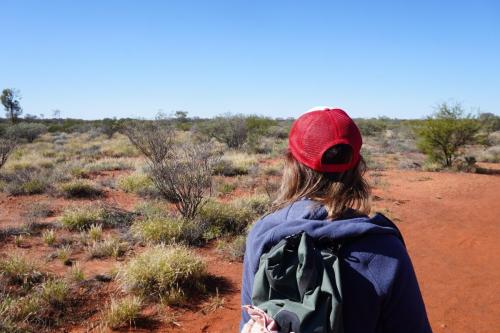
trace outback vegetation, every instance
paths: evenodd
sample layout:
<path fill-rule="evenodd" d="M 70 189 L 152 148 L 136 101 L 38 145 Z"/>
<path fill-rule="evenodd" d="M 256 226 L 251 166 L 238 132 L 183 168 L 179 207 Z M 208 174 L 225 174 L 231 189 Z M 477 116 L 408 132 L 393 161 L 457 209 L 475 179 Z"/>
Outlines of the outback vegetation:
<path fill-rule="evenodd" d="M 73 119 L 21 117 L 19 91 L 5 89 L 1 97 L 8 117 L 0 121 L 0 206 L 3 212 L 12 201 L 21 205 L 15 220 L 4 219 L 0 225 L 0 332 L 48 332 L 74 328 L 111 330 L 135 327 L 153 328 L 162 326 L 173 330 L 188 324 L 178 319 L 179 314 L 193 312 L 207 314 L 229 305 L 239 307 L 229 295 L 236 295 L 241 272 L 236 267 L 243 259 L 246 233 L 254 221 L 267 212 L 276 192 L 283 167 L 281 157 L 286 150 L 288 133 L 292 120 L 239 115 L 224 115 L 211 119 L 190 118 L 185 110 L 153 120 L 111 119 L 88 121 Z M 386 186 L 380 174 L 385 170 L 459 171 L 489 173 L 497 172 L 490 164 L 500 162 L 500 117 L 490 114 L 468 116 L 460 105 L 441 104 L 430 118 L 422 120 L 356 119 L 365 139 L 363 154 L 368 163 L 370 180 L 376 189 Z M 392 211 L 375 203 L 375 209 L 390 215 Z M 220 275 L 232 269 L 234 273 L 233 280 Z"/>

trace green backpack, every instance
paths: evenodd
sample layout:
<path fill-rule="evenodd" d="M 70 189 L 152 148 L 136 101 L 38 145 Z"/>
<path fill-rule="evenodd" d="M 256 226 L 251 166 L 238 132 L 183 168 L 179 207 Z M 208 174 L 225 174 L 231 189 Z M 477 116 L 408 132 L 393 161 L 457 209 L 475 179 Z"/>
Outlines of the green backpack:
<path fill-rule="evenodd" d="M 338 253 L 340 245 L 317 244 L 308 234 L 302 232 L 283 239 L 266 253 L 261 256 L 258 270 L 253 285 L 252 304 L 264 311 L 275 320 L 280 329 L 279 333 L 343 333 L 342 314 L 342 297 Z"/>

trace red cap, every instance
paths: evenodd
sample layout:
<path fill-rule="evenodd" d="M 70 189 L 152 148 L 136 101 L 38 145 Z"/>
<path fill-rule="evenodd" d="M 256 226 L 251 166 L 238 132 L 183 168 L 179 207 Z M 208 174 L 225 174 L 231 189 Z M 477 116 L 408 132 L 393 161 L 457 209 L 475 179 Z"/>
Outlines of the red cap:
<path fill-rule="evenodd" d="M 289 137 L 289 149 L 296 160 L 314 170 L 325 173 L 336 172 L 343 172 L 356 166 L 360 158 L 360 151 L 362 143 L 361 135 L 357 126 L 352 119 L 348 116 L 346 112 L 340 109 L 333 109 L 325 107 L 312 109 L 298 118 L 292 125 Z M 339 144 L 347 144 L 351 146 L 353 155 L 350 162 L 342 164 L 322 164 L 321 160 L 324 153 L 330 148 Z"/>

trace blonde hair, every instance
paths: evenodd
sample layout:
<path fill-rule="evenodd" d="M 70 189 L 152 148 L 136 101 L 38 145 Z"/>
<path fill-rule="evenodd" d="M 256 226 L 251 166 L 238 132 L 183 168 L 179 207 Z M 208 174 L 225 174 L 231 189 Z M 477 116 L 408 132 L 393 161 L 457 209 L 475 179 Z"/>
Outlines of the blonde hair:
<path fill-rule="evenodd" d="M 354 215 L 370 214 L 370 187 L 363 177 L 366 170 L 366 165 L 362 157 L 356 167 L 341 173 L 320 173 L 302 164 L 296 160 L 289 151 L 285 158 L 285 166 L 281 186 L 278 192 L 278 195 L 271 208 L 272 212 L 287 206 L 296 201 L 305 198 L 313 200 L 319 205 L 323 205 L 327 212 L 329 219 L 337 219 Z M 351 157 L 350 151 L 346 154 L 345 149 L 340 149 L 333 147 L 324 155 L 327 159 L 335 161 L 350 159 Z"/>

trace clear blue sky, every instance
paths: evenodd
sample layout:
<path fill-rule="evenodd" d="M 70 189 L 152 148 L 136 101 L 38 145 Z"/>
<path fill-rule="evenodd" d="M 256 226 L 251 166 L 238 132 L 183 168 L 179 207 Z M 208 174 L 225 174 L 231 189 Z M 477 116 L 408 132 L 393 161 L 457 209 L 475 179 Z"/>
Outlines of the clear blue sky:
<path fill-rule="evenodd" d="M 479 107 L 485 112 L 500 114 L 500 1 L 471 0 L 467 1 L 305 1 L 247 0 L 153 1 L 109 0 L 51 1 L 0 0 L 0 88 L 13 87 L 20 89 L 25 113 L 51 115 L 51 109 L 61 109 L 61 116 L 89 119 L 108 117 L 152 117 L 160 109 L 167 113 L 176 110 L 187 110 L 191 116 L 206 117 L 228 112 L 284 117 L 297 116 L 312 106 L 321 105 L 339 106 L 355 117 L 385 116 L 403 118 L 419 118 L 429 114 L 436 103 L 451 100 L 462 102 L 467 109 Z"/>

